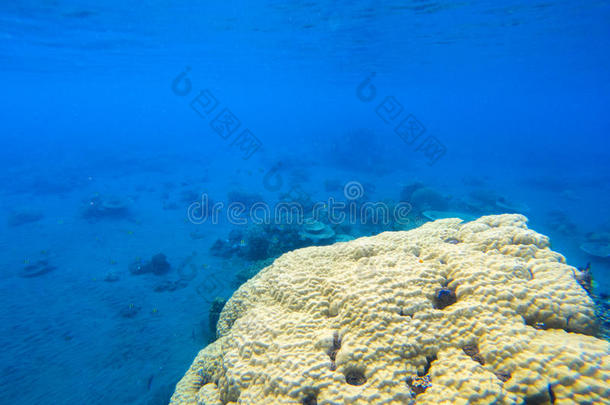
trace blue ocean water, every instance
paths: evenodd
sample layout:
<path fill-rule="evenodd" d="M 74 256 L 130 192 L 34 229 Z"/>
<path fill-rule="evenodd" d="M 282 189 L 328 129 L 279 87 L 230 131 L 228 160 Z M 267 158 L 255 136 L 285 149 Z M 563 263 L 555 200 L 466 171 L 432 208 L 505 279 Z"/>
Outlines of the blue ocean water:
<path fill-rule="evenodd" d="M 197 352 L 214 337 L 214 315 L 219 302 L 273 258 L 295 248 L 414 227 L 430 219 L 452 213 L 466 217 L 508 212 L 520 212 L 529 218 L 529 226 L 551 238 L 553 249 L 561 252 L 574 267 L 590 265 L 598 298 L 610 295 L 610 47 L 610 4 L 605 1 L 385 1 L 199 2 L 154 0 L 140 3 L 63 0 L 22 0 L 0 4 L 0 123 L 0 345 L 0 402 L 26 404 L 165 404 Z M 305 224 L 285 225 L 273 215 L 291 203 L 317 218 L 328 234 L 303 235 Z M 378 203 L 387 209 L 388 219 L 350 212 L 345 206 Z"/>

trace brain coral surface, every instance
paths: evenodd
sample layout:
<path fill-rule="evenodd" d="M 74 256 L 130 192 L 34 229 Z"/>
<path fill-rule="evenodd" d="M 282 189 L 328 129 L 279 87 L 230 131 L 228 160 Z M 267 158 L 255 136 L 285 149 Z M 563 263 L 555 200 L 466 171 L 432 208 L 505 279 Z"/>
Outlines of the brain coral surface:
<path fill-rule="evenodd" d="M 487 216 L 465 223 L 458 219 L 442 219 L 405 232 L 389 232 L 323 247 L 309 247 L 285 254 L 238 289 L 223 309 L 218 325 L 218 340 L 203 349 L 178 385 L 170 403 L 177 404 L 520 404 L 610 404 L 610 359 L 608 342 L 595 338 L 596 324 L 593 302 L 577 281 L 578 270 L 566 264 L 563 256 L 550 250 L 548 238 L 527 228 L 526 218 L 520 215 Z"/>

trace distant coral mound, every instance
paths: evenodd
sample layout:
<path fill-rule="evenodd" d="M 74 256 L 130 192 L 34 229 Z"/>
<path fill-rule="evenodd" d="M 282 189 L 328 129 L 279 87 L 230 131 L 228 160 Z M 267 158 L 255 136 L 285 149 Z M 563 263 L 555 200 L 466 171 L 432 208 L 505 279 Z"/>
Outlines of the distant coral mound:
<path fill-rule="evenodd" d="M 27 224 L 36 222 L 41 220 L 44 216 L 42 212 L 30 210 L 22 210 L 20 211 L 14 211 L 10 212 L 8 217 L 7 224 L 12 227 L 15 227 Z"/>
<path fill-rule="evenodd" d="M 566 264 L 564 257 L 550 249 L 548 238 L 527 228 L 525 216 L 515 214 L 482 217 L 467 224 L 458 219 L 441 219 L 407 232 L 389 232 L 323 247 L 310 247 L 286 253 L 239 288 L 225 306 L 218 322 L 218 339 L 201 351 L 175 391 L 171 404 L 409 404 L 427 404 L 606 403 L 610 395 L 610 343 L 595 337 L 598 327 L 592 300 L 579 284 L 580 271 Z"/>

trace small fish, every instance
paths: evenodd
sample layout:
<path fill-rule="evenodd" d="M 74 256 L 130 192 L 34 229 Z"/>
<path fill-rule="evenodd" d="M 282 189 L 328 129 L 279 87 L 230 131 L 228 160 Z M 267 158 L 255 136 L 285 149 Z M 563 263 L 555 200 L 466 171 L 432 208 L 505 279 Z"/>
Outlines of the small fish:
<path fill-rule="evenodd" d="M 153 308 L 152 312 L 153 314 L 157 314 L 158 313 L 158 309 L 157 308 Z"/>
<path fill-rule="evenodd" d="M 246 243 L 244 239 L 243 238 L 240 242 L 240 246 L 242 246 L 242 247 L 246 245 Z"/>

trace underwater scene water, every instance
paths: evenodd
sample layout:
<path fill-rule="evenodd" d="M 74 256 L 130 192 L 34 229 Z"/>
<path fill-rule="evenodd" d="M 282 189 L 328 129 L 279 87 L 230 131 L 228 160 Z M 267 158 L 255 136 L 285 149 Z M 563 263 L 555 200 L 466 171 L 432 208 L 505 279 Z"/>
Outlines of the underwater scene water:
<path fill-rule="evenodd" d="M 610 398 L 610 1 L 274 1 L 161 1 L 20 0 L 0 3 L 0 186 L 0 403 L 18 404 L 609 404 Z"/>

